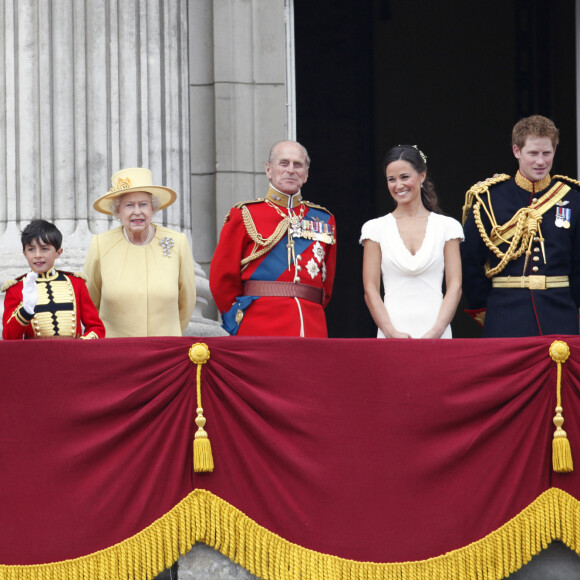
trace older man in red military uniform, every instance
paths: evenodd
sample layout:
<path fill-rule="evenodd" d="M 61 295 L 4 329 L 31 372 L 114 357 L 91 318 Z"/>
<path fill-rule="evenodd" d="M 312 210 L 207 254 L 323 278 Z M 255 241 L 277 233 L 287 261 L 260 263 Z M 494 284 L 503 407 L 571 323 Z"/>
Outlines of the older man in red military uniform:
<path fill-rule="evenodd" d="M 324 309 L 330 300 L 335 272 L 336 256 L 336 230 L 334 216 L 324 208 L 303 200 L 301 193 L 302 185 L 307 181 L 310 162 L 306 148 L 294 141 L 281 141 L 272 147 L 266 169 L 270 184 L 266 197 L 237 204 L 227 215 L 211 265 L 209 277 L 211 292 L 222 315 L 224 328 L 232 335 L 327 337 L 327 330 Z"/>

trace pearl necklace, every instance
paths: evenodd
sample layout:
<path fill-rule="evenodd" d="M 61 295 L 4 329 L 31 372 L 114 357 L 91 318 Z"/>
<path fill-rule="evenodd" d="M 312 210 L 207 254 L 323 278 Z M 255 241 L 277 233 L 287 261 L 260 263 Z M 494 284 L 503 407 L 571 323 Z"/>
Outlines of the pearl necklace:
<path fill-rule="evenodd" d="M 150 224 L 148 234 L 146 240 L 141 244 L 137 244 L 131 241 L 128 236 L 127 232 L 124 226 L 122 227 L 123 234 L 125 238 L 130 244 L 138 246 L 145 246 L 149 244 L 153 238 L 155 234 L 155 228 L 152 224 L 151 226 Z"/>

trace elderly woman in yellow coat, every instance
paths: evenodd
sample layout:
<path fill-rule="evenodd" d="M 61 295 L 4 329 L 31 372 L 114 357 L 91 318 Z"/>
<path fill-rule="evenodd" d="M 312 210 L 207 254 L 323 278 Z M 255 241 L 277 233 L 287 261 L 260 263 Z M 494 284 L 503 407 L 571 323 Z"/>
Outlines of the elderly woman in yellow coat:
<path fill-rule="evenodd" d="M 120 170 L 112 176 L 112 189 L 92 205 L 99 212 L 116 216 L 122 224 L 118 227 L 93 237 L 84 266 L 84 272 L 88 278 L 87 285 L 91 297 L 105 326 L 108 337 L 169 336 L 182 336 L 186 330 L 196 302 L 194 262 L 187 238 L 183 233 L 152 223 L 155 212 L 171 205 L 177 198 L 176 192 L 167 187 L 152 185 L 152 172 L 144 167 Z"/>

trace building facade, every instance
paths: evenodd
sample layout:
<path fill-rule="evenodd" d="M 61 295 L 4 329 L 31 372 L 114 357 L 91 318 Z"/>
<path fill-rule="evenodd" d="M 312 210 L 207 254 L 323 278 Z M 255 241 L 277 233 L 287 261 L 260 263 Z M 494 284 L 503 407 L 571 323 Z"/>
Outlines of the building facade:
<path fill-rule="evenodd" d="M 64 252 L 57 265 L 65 270 L 80 271 L 92 236 L 115 226 L 114 220 L 94 211 L 91 204 L 110 188 L 111 174 L 124 167 L 150 167 L 156 184 L 169 186 L 178 192 L 178 201 L 155 218 L 162 224 L 187 233 L 196 263 L 198 300 L 189 334 L 204 335 L 219 331 L 207 281 L 208 268 L 225 215 L 233 203 L 262 195 L 266 184 L 264 166 L 271 143 L 294 135 L 292 96 L 292 4 L 265 0 L 173 0 L 164 3 L 157 0 L 17 0 L 3 3 L 0 13 L 0 75 L 4 89 L 0 94 L 0 280 L 9 279 L 26 271 L 19 239 L 21 229 L 32 219 L 42 218 L 55 223 L 64 234 Z"/>

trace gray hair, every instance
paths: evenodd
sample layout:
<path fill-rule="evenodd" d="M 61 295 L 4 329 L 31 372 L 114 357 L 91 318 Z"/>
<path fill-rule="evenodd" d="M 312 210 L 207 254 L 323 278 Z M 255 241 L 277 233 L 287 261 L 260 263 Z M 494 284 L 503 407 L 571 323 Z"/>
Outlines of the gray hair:
<path fill-rule="evenodd" d="M 110 211 L 114 217 L 119 218 L 119 210 L 122 199 L 127 194 L 123 194 L 112 199 L 110 203 Z M 159 199 L 154 195 L 148 192 L 142 192 L 148 194 L 150 198 L 153 211 L 154 214 L 159 210 L 161 203 Z M 127 193 L 133 193 L 132 191 Z"/>
<path fill-rule="evenodd" d="M 270 150 L 268 159 L 268 163 L 272 164 L 275 157 L 275 150 L 277 146 L 283 143 L 293 143 L 297 145 L 303 149 L 305 156 L 305 162 L 307 167 L 309 167 L 311 161 L 307 149 L 300 143 L 296 141 L 288 140 L 280 140 L 272 145 Z"/>

